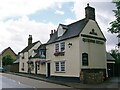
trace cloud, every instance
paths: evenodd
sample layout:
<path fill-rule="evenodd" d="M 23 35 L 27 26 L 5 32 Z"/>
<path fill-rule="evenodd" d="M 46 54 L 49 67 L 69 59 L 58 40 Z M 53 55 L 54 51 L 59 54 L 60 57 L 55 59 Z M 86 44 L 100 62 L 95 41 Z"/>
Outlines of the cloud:
<path fill-rule="evenodd" d="M 43 10 L 48 8 L 52 6 L 54 6 L 55 2 L 55 0 L 49 0 L 51 1 L 47 0 L 0 0 L 0 20 L 7 19 L 5 18 L 16 16 L 30 15 L 30 14 L 34 13 L 39 10 Z"/>
<path fill-rule="evenodd" d="M 5 48 L 11 46 L 13 49 L 14 50 L 17 52 L 21 51 L 24 47 L 25 48 L 26 45 L 27 47 L 27 42 L 29 34 L 33 35 L 33 42 L 40 40 L 42 43 L 46 43 L 49 38 L 49 35 L 52 29 L 57 28 L 56 25 L 52 24 L 51 22 L 45 23 L 37 22 L 33 20 L 31 21 L 32 20 L 28 20 L 30 19 L 26 16 L 23 17 L 17 20 L 12 20 L 12 19 L 7 21 L 3 23 L 4 22 L 0 22 L 3 26 L 0 25 L 0 28 L 4 28 L 2 29 L 2 33 L 0 33 L 0 44 L 1 42 L 0 47 L 1 51 Z"/>
<path fill-rule="evenodd" d="M 42 11 L 46 9 L 54 8 L 56 9 L 55 6 L 58 5 L 58 9 L 61 9 L 64 2 L 74 2 L 74 6 L 72 10 L 71 11 L 76 15 L 76 19 L 70 19 L 69 17 L 65 20 L 64 21 L 65 24 L 69 24 L 73 22 L 81 19 L 85 17 L 85 13 L 84 8 L 89 1 L 91 6 L 92 6 L 96 8 L 96 19 L 101 28 L 101 29 L 104 33 L 107 39 L 107 50 L 109 50 L 115 46 L 116 42 L 116 36 L 111 34 L 107 32 L 107 28 L 109 27 L 109 22 L 113 20 L 114 20 L 114 16 L 112 12 L 113 5 L 102 3 L 100 3 L 101 1 L 106 2 L 110 2 L 113 0 L 103 0 L 99 1 L 95 0 L 91 0 L 93 1 L 91 3 L 90 0 L 50 0 L 0 0 L 0 27 L 1 31 L 0 36 L 0 52 L 5 48 L 10 47 L 8 46 L 12 47 L 16 52 L 22 51 L 21 50 L 27 46 L 27 41 L 29 34 L 33 35 L 33 41 L 35 41 L 39 40 L 43 43 L 47 41 L 49 38 L 50 31 L 51 29 L 55 29 L 58 27 L 51 22 L 44 23 L 39 21 L 39 22 L 32 20 L 29 19 L 28 16 L 29 15 L 33 14 L 38 11 Z M 57 9 L 55 13 L 57 14 L 64 15 L 64 12 Z M 14 19 L 14 18 L 18 17 L 20 18 Z M 12 16 L 13 18 L 13 19 L 11 18 Z M 60 5 L 59 3 L 60 1 Z M 99 3 L 97 3 L 98 1 Z M 61 23 L 60 21 L 59 23 Z"/>
<path fill-rule="evenodd" d="M 64 12 L 59 10 L 57 10 L 56 9 L 55 14 L 64 15 Z"/>

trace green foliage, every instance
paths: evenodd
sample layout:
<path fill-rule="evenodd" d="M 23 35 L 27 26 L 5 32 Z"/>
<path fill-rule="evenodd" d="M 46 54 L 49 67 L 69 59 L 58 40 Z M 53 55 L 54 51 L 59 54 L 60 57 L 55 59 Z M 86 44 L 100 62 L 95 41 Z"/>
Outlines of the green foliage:
<path fill-rule="evenodd" d="M 13 58 L 9 55 L 5 56 L 4 56 L 2 60 L 2 62 L 3 66 L 10 65 L 12 65 L 14 60 L 15 59 L 11 59 Z"/>
<path fill-rule="evenodd" d="M 118 50 L 111 50 L 111 57 L 112 55 L 114 59 L 115 58 L 117 64 L 120 64 L 120 52 L 119 54 Z"/>
<path fill-rule="evenodd" d="M 111 22 L 110 25 L 111 25 L 109 29 L 108 27 L 109 30 L 107 31 L 110 31 L 112 33 L 120 33 L 120 0 L 113 0 L 113 2 L 116 6 L 116 10 L 113 10 L 114 14 L 115 14 L 116 20 Z"/>

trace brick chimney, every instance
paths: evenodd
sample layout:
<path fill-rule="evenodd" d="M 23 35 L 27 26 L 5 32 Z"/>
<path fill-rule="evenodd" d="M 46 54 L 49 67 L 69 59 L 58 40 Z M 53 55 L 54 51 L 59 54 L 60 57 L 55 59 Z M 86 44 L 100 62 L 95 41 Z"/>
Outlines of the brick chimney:
<path fill-rule="evenodd" d="M 54 33 L 52 29 L 51 31 L 50 38 L 51 38 Z"/>
<path fill-rule="evenodd" d="M 89 6 L 89 3 L 88 3 L 86 8 L 85 9 L 85 17 L 87 20 L 90 19 L 95 20 L 95 8 Z"/>
<path fill-rule="evenodd" d="M 32 44 L 32 35 L 29 35 L 28 41 L 28 45 Z"/>

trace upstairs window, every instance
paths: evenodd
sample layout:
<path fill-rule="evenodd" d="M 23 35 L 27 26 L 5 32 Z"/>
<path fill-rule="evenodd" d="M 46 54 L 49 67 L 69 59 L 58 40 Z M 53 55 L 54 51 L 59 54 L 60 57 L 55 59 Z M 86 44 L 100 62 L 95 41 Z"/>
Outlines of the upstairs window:
<path fill-rule="evenodd" d="M 63 42 L 55 44 L 55 52 L 64 52 L 65 48 L 65 42 Z"/>
<path fill-rule="evenodd" d="M 88 66 L 88 54 L 87 53 L 83 53 L 82 56 L 82 65 L 84 66 Z"/>
<path fill-rule="evenodd" d="M 65 42 L 61 42 L 63 43 L 60 43 L 61 51 L 62 52 L 64 52 L 65 48 Z"/>
<path fill-rule="evenodd" d="M 41 58 L 46 58 L 46 54 L 45 50 L 39 50 L 40 59 Z"/>
<path fill-rule="evenodd" d="M 55 52 L 59 52 L 59 44 L 55 44 Z"/>

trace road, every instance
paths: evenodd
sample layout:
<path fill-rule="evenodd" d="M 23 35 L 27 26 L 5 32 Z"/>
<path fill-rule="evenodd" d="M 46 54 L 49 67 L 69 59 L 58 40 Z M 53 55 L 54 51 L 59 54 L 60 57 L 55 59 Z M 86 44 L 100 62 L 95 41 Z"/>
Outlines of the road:
<path fill-rule="evenodd" d="M 5 88 L 33 88 L 31 86 L 23 84 L 18 81 L 16 81 L 13 79 L 2 76 L 1 72 L 0 75 L 0 89 Z"/>
<path fill-rule="evenodd" d="M 7 74 L 4 73 L 0 75 L 0 82 L 1 80 L 0 84 L 0 88 L 69 88 L 69 87 L 61 85 L 50 83 L 43 81 L 32 79 L 28 78 L 15 75 Z"/>

